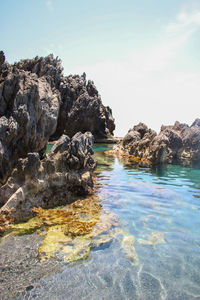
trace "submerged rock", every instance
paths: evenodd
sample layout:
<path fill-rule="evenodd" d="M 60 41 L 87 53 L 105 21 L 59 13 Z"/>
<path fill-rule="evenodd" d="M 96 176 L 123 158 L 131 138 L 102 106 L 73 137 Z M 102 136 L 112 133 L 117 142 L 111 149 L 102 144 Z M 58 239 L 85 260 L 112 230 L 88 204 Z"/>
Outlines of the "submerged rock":
<path fill-rule="evenodd" d="M 94 139 L 91 133 L 88 132 L 84 134 L 78 133 L 71 139 L 67 136 L 63 135 L 55 144 L 49 154 L 45 159 L 41 160 L 38 153 L 28 153 L 27 158 L 18 160 L 17 164 L 6 184 L 0 188 L 0 196 L 2 208 L 0 210 L 0 215 L 3 215 L 12 210 L 11 214 L 9 216 L 18 221 L 23 220 L 33 215 L 33 207 L 41 207 L 45 208 L 63 204 L 73 200 L 72 196 L 88 194 L 93 187 L 92 172 L 97 164 L 92 156 L 94 150 L 92 150 Z"/>
<path fill-rule="evenodd" d="M 159 134 L 157 136 L 156 132 L 148 128 L 145 124 L 141 123 L 131 129 L 119 144 L 114 151 L 107 152 L 108 155 L 116 154 L 121 157 L 125 157 L 127 158 L 136 164 L 143 167 L 150 167 L 150 166 L 164 163 L 175 164 L 181 164 L 187 166 L 200 163 L 200 119 L 196 119 L 194 123 L 190 127 L 186 124 L 182 124 L 177 122 L 172 126 L 162 126 Z"/>

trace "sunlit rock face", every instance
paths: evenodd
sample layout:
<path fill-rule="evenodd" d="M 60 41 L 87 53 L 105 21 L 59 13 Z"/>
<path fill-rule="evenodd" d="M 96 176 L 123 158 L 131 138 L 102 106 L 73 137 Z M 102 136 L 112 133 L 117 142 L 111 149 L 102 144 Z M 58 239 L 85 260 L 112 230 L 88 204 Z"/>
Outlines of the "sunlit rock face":
<path fill-rule="evenodd" d="M 57 126 L 57 122 L 60 104 L 60 93 L 55 89 L 53 89 L 45 77 L 38 78 L 37 75 L 17 68 L 6 63 L 3 63 L 0 67 L 0 184 L 4 184 L 6 181 L 16 163 L 19 158 L 25 158 L 28 152 L 43 152 L 51 135 L 55 132 Z"/>
<path fill-rule="evenodd" d="M 96 166 L 96 162 L 92 155 L 94 150 L 92 150 L 94 139 L 91 133 L 88 132 L 84 134 L 78 132 L 71 140 L 68 136 L 64 135 L 57 141 L 48 155 L 45 159 L 41 160 L 38 153 L 28 153 L 28 156 L 24 159 L 19 159 L 16 166 L 6 184 L 0 188 L 0 193 L 1 205 L 0 214 L 3 215 L 11 211 L 10 217 L 12 217 L 16 220 L 23 220 L 32 215 L 33 215 L 32 207 L 52 207 L 71 202 L 73 199 L 73 195 L 84 195 L 89 194 L 93 186 L 92 172 Z"/>
<path fill-rule="evenodd" d="M 52 87 L 56 87 L 60 94 L 61 98 L 61 103 L 59 113 L 58 124 L 56 132 L 52 137 L 52 139 L 57 139 L 64 133 L 71 137 L 77 132 L 81 131 L 83 133 L 89 131 L 94 135 L 95 139 L 109 138 L 113 136 L 113 132 L 115 128 L 114 120 L 112 115 L 112 111 L 109 107 L 105 107 L 102 103 L 101 98 L 95 85 L 91 80 L 87 81 L 85 72 L 82 76 L 74 75 L 64 76 L 61 61 L 51 54 L 46 57 L 39 57 L 29 60 L 22 60 L 14 65 L 17 68 L 37 74 L 38 77 L 45 77 Z"/>
<path fill-rule="evenodd" d="M 111 109 L 103 105 L 99 94 L 93 82 L 86 80 L 86 75 L 64 76 L 60 60 L 52 55 L 45 57 L 36 57 L 33 59 L 22 60 L 12 65 L 6 63 L 4 54 L 1 50 L 0 55 L 0 185 L 4 184 L 10 175 L 19 158 L 25 158 L 29 152 L 39 152 L 41 156 L 45 151 L 47 143 L 50 138 L 56 140 L 63 134 L 67 134 L 70 138 L 79 131 L 83 133 L 90 131 L 94 135 L 95 139 L 102 138 L 110 138 L 113 134 L 115 127 Z"/>
<path fill-rule="evenodd" d="M 61 93 L 61 103 L 60 112 L 58 120 L 58 124 L 55 136 L 56 137 L 60 136 L 63 132 L 70 136 L 72 136 L 78 131 L 84 132 L 89 131 L 93 134 L 96 140 L 104 138 L 109 138 L 113 136 L 113 132 L 115 128 L 114 120 L 112 115 L 112 111 L 109 107 L 105 107 L 102 103 L 101 98 L 93 82 L 89 80 L 87 83 L 86 79 L 86 75 L 84 74 L 81 76 L 76 75 L 74 76 L 68 76 L 64 78 L 61 84 L 59 89 Z"/>
<path fill-rule="evenodd" d="M 200 120 L 196 119 L 194 123 L 190 126 L 177 122 L 172 126 L 162 126 L 159 134 L 157 136 L 156 132 L 148 128 L 145 124 L 141 123 L 135 126 L 131 129 L 129 131 L 122 141 L 112 153 L 121 156 L 126 156 L 135 163 L 140 166 L 147 167 L 154 165 L 165 163 L 176 164 L 182 164 L 186 166 L 200 163 Z"/>

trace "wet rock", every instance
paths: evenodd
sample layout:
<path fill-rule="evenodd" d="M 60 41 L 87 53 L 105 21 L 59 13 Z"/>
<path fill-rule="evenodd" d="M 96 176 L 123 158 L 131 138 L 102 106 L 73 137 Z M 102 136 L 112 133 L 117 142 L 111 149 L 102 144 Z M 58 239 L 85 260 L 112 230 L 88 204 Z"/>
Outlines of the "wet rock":
<path fill-rule="evenodd" d="M 127 134 L 119 144 L 116 149 L 113 153 L 117 154 L 120 156 L 126 156 L 128 157 L 137 164 L 144 167 L 149 167 L 153 165 L 161 164 L 165 163 L 176 164 L 191 165 L 200 163 L 200 119 L 196 119 L 190 128 L 187 124 L 182 124 L 177 121 L 173 126 L 162 126 L 159 134 L 157 135 L 155 131 L 148 129 L 146 125 L 142 123 L 140 123 L 129 130 Z"/>
<path fill-rule="evenodd" d="M 94 140 L 92 134 L 88 132 L 84 134 L 78 133 L 71 139 L 67 136 L 62 136 L 53 147 L 49 154 L 45 159 L 41 160 L 38 153 L 29 153 L 25 159 L 19 159 L 17 163 L 17 167 L 13 170 L 12 174 L 5 185 L 1 187 L 0 192 L 1 205 L 4 204 L 0 210 L 0 214 L 2 215 L 8 211 L 12 210 L 11 216 L 16 220 L 23 220 L 33 215 L 32 207 L 51 207 L 63 204 L 71 201 L 73 195 L 81 195 L 88 194 L 93 187 L 92 172 L 96 165 L 96 163 L 92 156 L 93 153 L 92 148 Z"/>

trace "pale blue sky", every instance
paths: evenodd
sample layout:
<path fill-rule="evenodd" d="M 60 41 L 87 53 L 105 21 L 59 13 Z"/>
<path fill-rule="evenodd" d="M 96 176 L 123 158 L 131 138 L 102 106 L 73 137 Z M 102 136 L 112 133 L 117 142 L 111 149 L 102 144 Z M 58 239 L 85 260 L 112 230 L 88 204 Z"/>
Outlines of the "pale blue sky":
<path fill-rule="evenodd" d="M 162 123 L 166 124 L 171 123 L 178 119 L 183 122 L 191 122 L 195 118 L 200 116 L 200 0 L 105 0 L 75 0 L 71 1 L 65 0 L 1 0 L 1 12 L 0 25 L 1 31 L 0 48 L 4 50 L 8 61 L 12 63 L 22 58 L 31 58 L 37 55 L 45 55 L 53 53 L 62 59 L 66 74 L 86 72 L 88 78 L 93 79 L 102 97 L 103 103 L 112 107 L 117 126 L 115 134 L 119 136 L 123 135 L 137 122 L 142 121 L 157 131 Z"/>

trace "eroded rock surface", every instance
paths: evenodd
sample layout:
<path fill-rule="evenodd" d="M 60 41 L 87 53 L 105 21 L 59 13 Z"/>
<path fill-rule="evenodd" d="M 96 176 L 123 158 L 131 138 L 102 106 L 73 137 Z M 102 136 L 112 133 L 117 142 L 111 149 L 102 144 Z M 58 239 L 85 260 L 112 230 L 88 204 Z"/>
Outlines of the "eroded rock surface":
<path fill-rule="evenodd" d="M 172 164 L 176 164 L 191 165 L 200 163 L 200 119 L 196 119 L 194 123 L 190 127 L 186 124 L 182 124 L 177 121 L 173 126 L 162 126 L 159 134 L 157 136 L 156 132 L 148 128 L 144 123 L 140 123 L 132 128 L 126 135 L 113 153 L 123 156 L 130 156 L 130 159 L 141 166 L 147 167 L 158 164 L 167 163 Z"/>
<path fill-rule="evenodd" d="M 93 81 L 89 80 L 87 82 L 85 72 L 82 76 L 74 75 L 64 76 L 61 61 L 51 54 L 46 57 L 36 57 L 30 60 L 22 60 L 14 65 L 16 68 L 34 73 L 39 77 L 45 77 L 52 87 L 56 87 L 58 89 L 61 96 L 61 103 L 57 129 L 55 134 L 53 135 L 52 139 L 57 139 L 64 133 L 72 137 L 77 132 L 81 131 L 82 133 L 89 131 L 94 135 L 95 139 L 110 138 L 113 136 L 113 132 L 115 128 L 114 121 L 110 107 L 105 107 L 102 103 L 101 98 Z"/>
<path fill-rule="evenodd" d="M 38 153 L 28 153 L 28 156 L 24 159 L 19 159 L 16 167 L 13 171 L 11 176 L 5 185 L 1 187 L 0 192 L 1 205 L 4 204 L 0 210 L 0 214 L 4 214 L 8 211 L 12 211 L 11 216 L 17 221 L 25 219 L 33 214 L 32 207 L 41 207 L 46 208 L 68 203 L 68 202 L 72 201 L 72 195 L 81 195 L 88 194 L 93 187 L 92 172 L 96 166 L 96 162 L 92 156 L 93 152 L 92 148 L 94 140 L 92 134 L 88 132 L 84 134 L 78 132 L 71 140 L 68 136 L 64 135 L 56 142 L 49 154 L 45 159 L 41 160 Z"/>
<path fill-rule="evenodd" d="M 72 136 L 78 131 L 84 132 L 89 131 L 93 134 L 96 140 L 104 138 L 109 138 L 113 136 L 113 132 L 115 128 L 114 120 L 112 116 L 112 112 L 110 108 L 103 106 L 100 96 L 93 82 L 89 80 L 87 83 L 85 75 L 84 73 L 82 76 L 78 76 L 78 75 L 65 77 L 63 81 L 60 86 L 61 98 L 61 104 L 57 130 L 56 131 L 55 137 L 58 137 L 63 132 L 70 136 Z"/>
<path fill-rule="evenodd" d="M 29 72 L 21 70 L 7 64 L 3 64 L 0 68 L 0 182 L 1 184 L 5 183 L 13 168 L 19 158 L 25 158 L 28 152 L 43 152 L 51 135 L 55 132 L 57 126 L 57 122 L 60 104 L 60 95 L 58 91 L 50 85 L 45 77 L 38 78 L 38 76 Z"/>
<path fill-rule="evenodd" d="M 82 76 L 76 75 L 64 76 L 61 64 L 61 60 L 51 54 L 46 57 L 36 57 L 33 59 L 22 60 L 12 65 L 6 63 L 4 54 L 2 50 L 0 53 L 0 185 L 4 184 L 9 176 L 18 159 L 26 157 L 28 152 L 38 152 L 42 155 L 45 151 L 46 146 L 49 139 L 57 140 L 63 134 L 67 134 L 70 138 L 80 131 L 83 133 L 89 131 L 94 135 L 95 139 L 112 138 L 115 127 L 111 109 L 108 107 L 103 106 L 100 96 L 92 80 L 87 82 L 85 72 Z"/>

